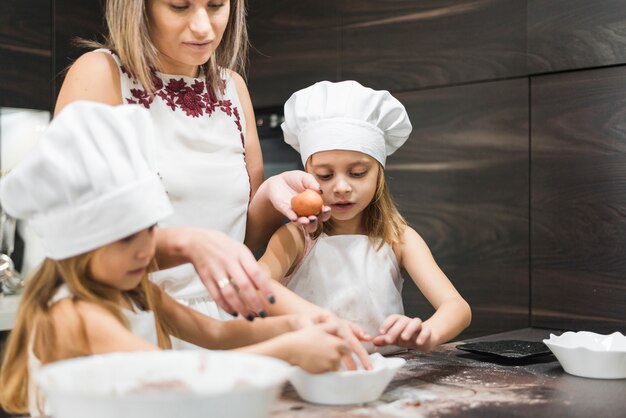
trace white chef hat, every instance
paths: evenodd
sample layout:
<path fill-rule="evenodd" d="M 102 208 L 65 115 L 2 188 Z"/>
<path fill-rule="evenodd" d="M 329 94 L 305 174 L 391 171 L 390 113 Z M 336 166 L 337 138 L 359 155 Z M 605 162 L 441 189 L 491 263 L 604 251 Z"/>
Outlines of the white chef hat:
<path fill-rule="evenodd" d="M 15 218 L 27 220 L 34 231 L 40 237 L 46 257 L 58 260 L 81 254 L 116 241 L 153 225 L 172 213 L 172 208 L 154 166 L 151 144 L 154 136 L 153 122 L 148 111 L 138 106 L 124 105 L 115 107 L 93 102 L 79 101 L 68 105 L 51 123 L 35 150 L 0 182 L 0 201 L 5 211 Z"/>
<path fill-rule="evenodd" d="M 323 81 L 296 92 L 289 98 L 284 107 L 285 121 L 282 125 L 285 141 L 300 153 L 304 166 L 310 156 L 317 152 L 331 150 L 346 150 L 359 151 L 369 155 L 385 166 L 386 157 L 396 151 L 408 138 L 412 128 L 405 107 L 387 91 L 377 91 L 363 86 L 354 80 L 335 82 Z"/>

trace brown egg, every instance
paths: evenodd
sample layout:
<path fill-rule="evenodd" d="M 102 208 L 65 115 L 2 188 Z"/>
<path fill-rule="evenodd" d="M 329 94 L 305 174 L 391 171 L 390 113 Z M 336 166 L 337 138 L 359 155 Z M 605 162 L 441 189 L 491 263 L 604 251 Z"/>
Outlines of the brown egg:
<path fill-rule="evenodd" d="M 310 189 L 307 189 L 292 198 L 291 203 L 292 208 L 298 216 L 306 217 L 319 214 L 321 212 L 323 204 L 323 200 L 319 193 L 314 191 Z"/>

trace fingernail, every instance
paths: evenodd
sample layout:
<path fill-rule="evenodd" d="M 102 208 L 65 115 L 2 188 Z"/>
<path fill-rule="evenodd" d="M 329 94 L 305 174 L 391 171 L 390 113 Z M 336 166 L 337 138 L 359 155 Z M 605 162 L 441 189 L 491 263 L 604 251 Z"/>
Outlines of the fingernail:
<path fill-rule="evenodd" d="M 252 314 L 248 314 L 246 317 L 247 320 L 251 322 L 254 320 L 254 315 Z"/>
<path fill-rule="evenodd" d="M 311 225 L 312 224 L 316 224 L 317 222 L 317 218 L 310 220 Z"/>
<path fill-rule="evenodd" d="M 263 318 L 267 317 L 267 313 L 263 310 L 261 310 L 259 311 L 259 315 L 262 319 Z"/>
<path fill-rule="evenodd" d="M 238 317 L 239 313 L 238 315 L 238 312 L 235 312 L 230 314 L 234 317 Z"/>
<path fill-rule="evenodd" d="M 319 189 L 320 196 L 322 193 L 323 195 L 323 190 Z"/>
<path fill-rule="evenodd" d="M 269 303 L 271 304 L 275 304 L 275 299 L 274 295 L 270 295 L 268 298 Z"/>

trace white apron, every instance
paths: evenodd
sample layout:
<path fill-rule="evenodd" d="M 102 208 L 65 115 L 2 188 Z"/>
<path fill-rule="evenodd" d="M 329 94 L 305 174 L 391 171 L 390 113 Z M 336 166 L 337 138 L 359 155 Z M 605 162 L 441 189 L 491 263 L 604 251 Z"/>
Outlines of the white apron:
<path fill-rule="evenodd" d="M 397 259 L 390 245 L 384 244 L 380 250 L 364 235 L 340 235 L 330 236 L 323 234 L 313 242 L 308 240 L 303 258 L 292 274 L 285 279 L 285 286 L 307 300 L 336 314 L 338 317 L 352 321 L 360 326 L 373 337 L 379 335 L 379 327 L 390 314 L 404 314 L 401 292 L 403 281 Z M 371 352 L 388 353 L 398 351 L 399 347 L 377 347 L 367 342 L 364 346 Z"/>

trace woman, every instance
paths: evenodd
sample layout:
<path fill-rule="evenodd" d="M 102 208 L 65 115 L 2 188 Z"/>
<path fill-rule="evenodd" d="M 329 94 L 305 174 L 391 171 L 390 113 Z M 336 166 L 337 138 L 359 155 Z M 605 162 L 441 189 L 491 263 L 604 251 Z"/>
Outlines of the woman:
<path fill-rule="evenodd" d="M 181 232 L 162 228 L 158 237 L 160 261 L 168 255 L 174 265 L 181 260 L 191 262 L 195 268 L 188 264 L 155 276 L 154 280 L 176 298 L 213 317 L 225 317 L 208 295 L 229 314 L 241 313 L 251 321 L 256 315 L 265 316 L 259 290 L 271 301 L 275 298 L 266 275 L 258 266 L 249 250 L 242 243 L 253 249 L 263 245 L 285 216 L 302 224 L 315 223 L 316 217 L 298 219 L 290 207 L 290 196 L 307 188 L 320 189 L 313 177 L 301 172 L 291 172 L 276 176 L 263 183 L 263 164 L 253 111 L 246 85 L 238 72 L 244 71 L 247 41 L 244 0 L 108 0 L 106 13 L 109 35 L 102 49 L 86 53 L 71 66 L 60 91 L 55 110 L 56 115 L 69 103 L 78 100 L 90 100 L 109 104 L 138 103 L 152 112 L 158 131 L 156 161 L 159 172 L 176 212 L 162 226 L 191 227 Z"/>

